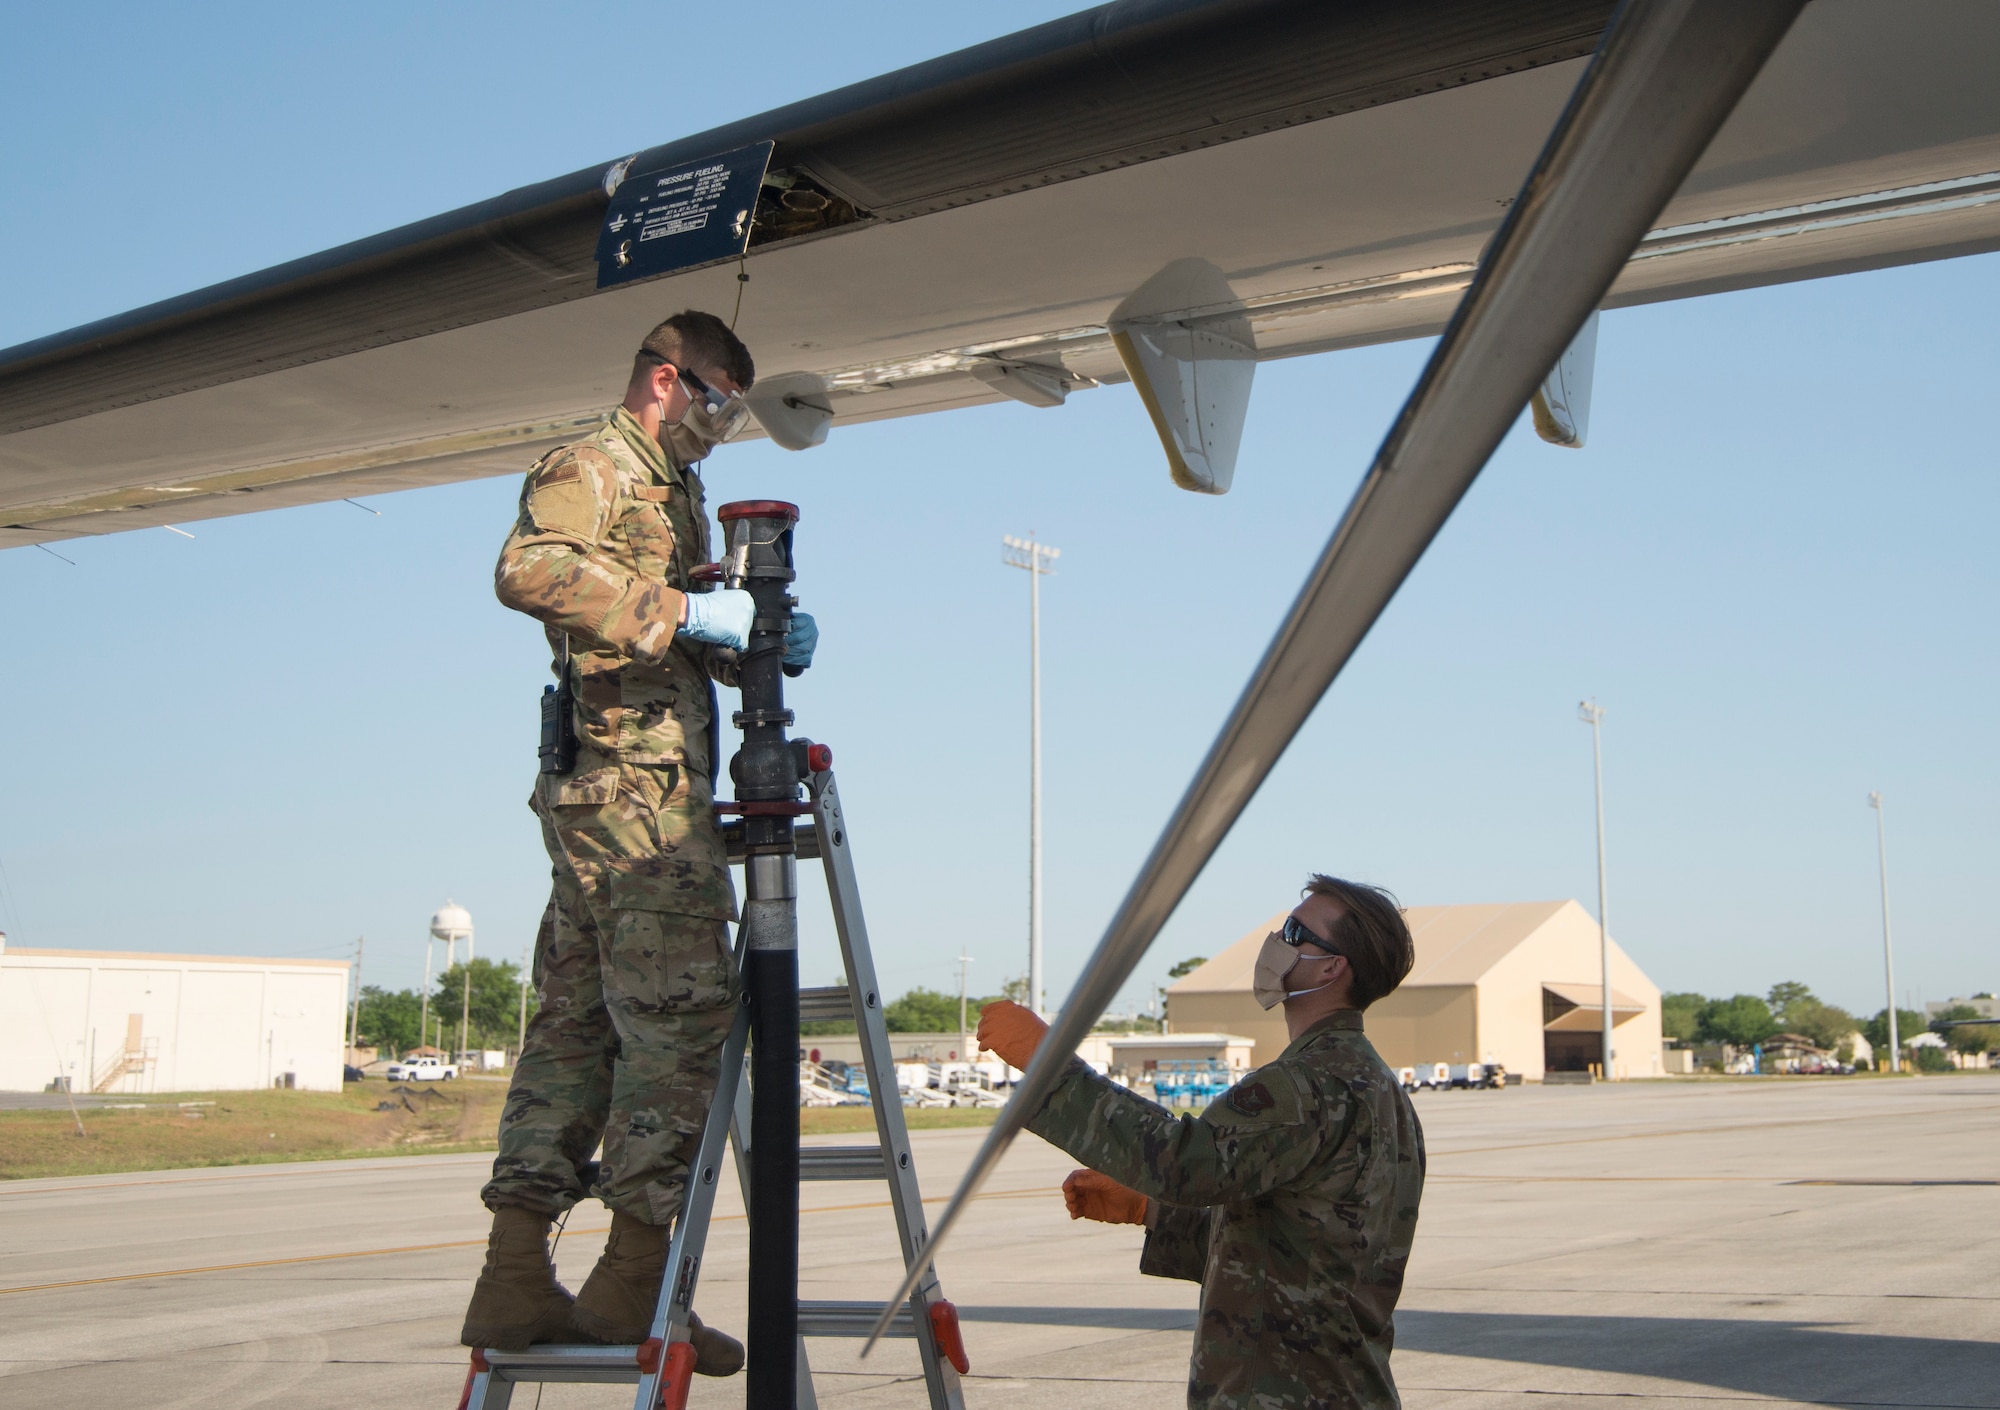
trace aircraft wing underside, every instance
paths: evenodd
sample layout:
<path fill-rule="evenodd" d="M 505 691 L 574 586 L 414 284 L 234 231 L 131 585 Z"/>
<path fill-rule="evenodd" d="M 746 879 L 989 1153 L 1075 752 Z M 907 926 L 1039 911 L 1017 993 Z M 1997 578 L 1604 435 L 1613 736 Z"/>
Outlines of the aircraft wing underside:
<path fill-rule="evenodd" d="M 734 306 L 763 380 L 804 373 L 838 426 L 1015 397 L 1042 405 L 1130 375 L 1112 336 L 1117 310 L 1175 261 L 1205 261 L 1223 280 L 1214 296 L 1147 314 L 1180 327 L 1234 330 L 1259 360 L 1433 334 L 1443 327 L 1604 29 L 1605 0 L 1453 0 L 1335 5 L 1291 0 L 1158 0 L 1109 6 L 215 288 L 0 353 L 0 548 L 518 471 L 618 398 L 638 338 L 675 308 Z M 1977 0 L 1818 0 L 1810 5 L 1613 286 L 1609 308 L 2000 248 L 2000 8 Z M 775 144 L 746 255 L 601 290 L 596 249 L 615 179 L 766 141 Z"/>

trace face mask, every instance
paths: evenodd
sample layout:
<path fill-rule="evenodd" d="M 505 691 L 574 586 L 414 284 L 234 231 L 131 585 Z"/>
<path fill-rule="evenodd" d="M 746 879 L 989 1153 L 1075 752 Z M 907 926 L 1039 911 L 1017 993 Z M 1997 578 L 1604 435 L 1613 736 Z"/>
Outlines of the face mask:
<path fill-rule="evenodd" d="M 665 449 L 683 465 L 691 465 L 704 460 L 724 437 L 714 434 L 705 408 L 696 402 L 691 404 L 678 422 L 661 425 L 661 440 Z"/>
<path fill-rule="evenodd" d="M 1287 989 L 1285 979 L 1302 958 L 1298 950 L 1287 943 L 1279 932 L 1272 932 L 1265 937 L 1253 970 L 1253 995 L 1263 1009 L 1270 1010 L 1285 1000 L 1310 994 L 1331 986 L 1336 981 L 1296 991 Z"/>

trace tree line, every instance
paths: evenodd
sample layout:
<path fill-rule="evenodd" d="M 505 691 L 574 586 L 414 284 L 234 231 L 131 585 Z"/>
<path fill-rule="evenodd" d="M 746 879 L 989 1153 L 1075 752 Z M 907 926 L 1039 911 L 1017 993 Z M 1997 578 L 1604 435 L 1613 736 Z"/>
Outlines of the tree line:
<path fill-rule="evenodd" d="M 950 1033 L 960 1031 L 960 1000 L 958 995 L 918 986 L 886 1004 L 883 1011 L 886 1026 L 891 1033 Z M 976 1029 L 982 1007 L 1003 999 L 1026 1003 L 1027 980 L 1023 977 L 1004 982 L 1001 994 L 977 997 L 968 995 L 965 1001 L 966 1032 Z M 857 1025 L 850 1019 L 801 1023 L 802 1036 L 854 1034 Z"/>
<path fill-rule="evenodd" d="M 429 1035 L 419 1034 L 424 1004 L 420 989 L 388 990 L 375 985 L 362 987 L 357 1025 L 357 1044 L 400 1055 L 428 1041 L 452 1050 L 458 1046 L 462 999 L 468 966 L 459 963 L 437 977 L 431 996 Z M 521 969 L 515 964 L 478 959 L 470 963 L 470 1048 L 511 1049 L 518 1044 Z M 883 1013 L 890 1032 L 946 1033 L 959 1031 L 959 995 L 917 986 L 886 1005 Z M 965 1014 L 968 1031 L 976 1029 L 983 1006 L 1004 999 L 1026 1002 L 1025 977 L 1007 980 L 1000 994 L 966 998 Z M 854 1033 L 853 1020 L 807 1022 L 801 1025 L 803 1035 Z M 527 998 L 529 1018 L 535 1014 L 538 1000 L 531 986 Z"/>
<path fill-rule="evenodd" d="M 377 986 L 362 986 L 357 1025 L 357 1044 L 400 1055 L 428 1040 L 448 1049 L 458 1048 L 462 1005 L 470 975 L 469 1046 L 474 1049 L 513 1049 L 518 1043 L 521 995 L 519 965 L 475 958 L 470 964 L 458 963 L 436 977 L 429 1005 L 430 1029 L 428 1035 L 419 1033 L 424 1001 L 419 989 L 387 990 Z M 532 986 L 527 995 L 528 1016 L 532 1019 L 538 1003 Z"/>
<path fill-rule="evenodd" d="M 1864 1020 L 1817 998 L 1805 984 L 1790 981 L 1774 985 L 1764 998 L 1742 993 L 1727 998 L 1711 997 L 1689 991 L 1662 995 L 1662 1026 L 1665 1037 L 1687 1043 L 1723 1043 L 1745 1049 L 1787 1032 L 1807 1039 L 1815 1046 L 1837 1054 L 1845 1047 L 1851 1056 L 1851 1035 L 1859 1031 L 1877 1052 L 1885 1054 L 1889 1043 L 1887 1008 Z M 2000 1046 L 2000 1024 L 1943 1030 L 1948 1047 L 1962 1053 L 1986 1052 Z M 1897 1009 L 1898 1037 L 1902 1042 L 1929 1030 L 1930 1019 L 1921 1012 Z M 1919 1067 L 1950 1065 L 1941 1049 L 1925 1047 L 1912 1050 Z M 1982 1017 L 1978 1011 L 1962 1004 L 1938 1015 L 1941 1020 Z"/>
<path fill-rule="evenodd" d="M 959 1032 L 960 1004 L 959 995 L 917 986 L 884 1006 L 885 1024 L 889 1032 L 935 1034 Z M 1006 980 L 1000 994 L 966 998 L 964 1013 L 967 1033 L 976 1030 L 983 1007 L 1004 999 L 1019 1003 L 1027 1003 L 1027 982 L 1024 976 Z M 852 1034 L 857 1030 L 852 1020 L 802 1022 L 801 1036 Z M 1152 1032 L 1151 1020 L 1108 1018 L 1098 1025 L 1099 1031 L 1128 1031 L 1142 1026 L 1145 1032 Z"/>

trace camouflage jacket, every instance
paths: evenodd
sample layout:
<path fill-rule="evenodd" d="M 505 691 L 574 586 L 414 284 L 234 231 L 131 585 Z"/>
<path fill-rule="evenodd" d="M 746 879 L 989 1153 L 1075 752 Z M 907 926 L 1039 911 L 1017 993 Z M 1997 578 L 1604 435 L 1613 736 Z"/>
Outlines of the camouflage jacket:
<path fill-rule="evenodd" d="M 1393 1317 L 1414 1235 L 1425 1165 L 1421 1128 L 1401 1085 L 1364 1036 L 1360 1011 L 1341 1011 L 1314 1025 L 1273 1062 L 1252 1072 L 1200 1114 L 1176 1116 L 1074 1063 L 1030 1128 L 1091 1167 L 1145 1194 L 1156 1214 L 1142 1254 L 1141 1271 L 1201 1282 L 1200 1316 L 1188 1387 L 1189 1406 L 1265 1410 L 1396 1410 L 1400 1403 L 1390 1371 Z"/>
<path fill-rule="evenodd" d="M 620 406 L 587 438 L 552 449 L 527 473 L 517 521 L 500 552 L 495 589 L 502 602 L 545 623 L 553 651 L 567 632 L 573 649 L 568 683 L 580 745 L 629 764 L 678 764 L 711 779 L 712 677 L 733 683 L 732 659 L 712 648 L 674 635 L 691 569 L 709 560 L 709 537 L 702 482 L 692 467 L 678 467 L 630 413 Z"/>

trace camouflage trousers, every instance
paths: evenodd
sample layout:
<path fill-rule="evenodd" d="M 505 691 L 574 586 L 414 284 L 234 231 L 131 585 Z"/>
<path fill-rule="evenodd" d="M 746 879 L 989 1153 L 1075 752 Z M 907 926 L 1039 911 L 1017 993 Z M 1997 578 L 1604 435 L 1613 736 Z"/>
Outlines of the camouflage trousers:
<path fill-rule="evenodd" d="M 712 827 L 706 781 L 673 765 L 618 764 L 590 773 L 605 801 L 588 801 L 573 776 L 539 778 L 534 803 L 553 864 L 553 889 L 537 938 L 533 975 L 540 1001 L 500 1119 L 498 1156 L 482 1197 L 487 1207 L 520 1206 L 555 1216 L 589 1194 L 647 1224 L 666 1225 L 680 1210 L 688 1172 L 718 1080 L 720 1054 L 741 994 L 724 918 L 683 913 L 688 891 L 663 873 L 662 860 L 683 849 L 686 825 Z M 590 1159 L 601 1139 L 604 1148 L 593 1186 L 586 1187 Z M 724 872 L 722 904 L 733 908 Z"/>

